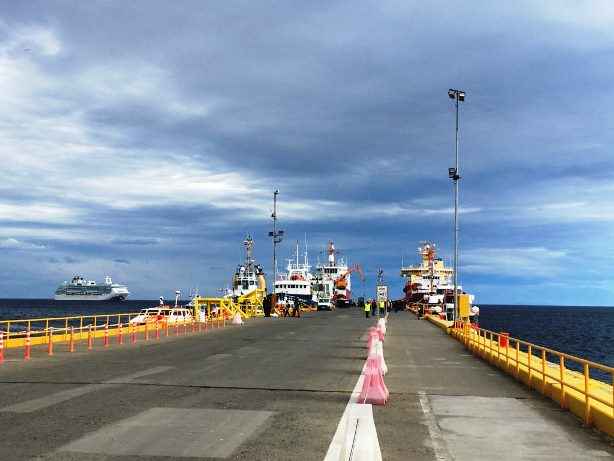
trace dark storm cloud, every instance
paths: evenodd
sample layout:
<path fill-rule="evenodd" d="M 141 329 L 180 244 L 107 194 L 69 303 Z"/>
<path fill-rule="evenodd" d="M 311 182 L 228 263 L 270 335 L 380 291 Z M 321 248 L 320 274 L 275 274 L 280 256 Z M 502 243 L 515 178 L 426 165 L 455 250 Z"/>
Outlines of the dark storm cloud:
<path fill-rule="evenodd" d="M 11 166 L 0 185 L 4 208 L 0 208 L 4 247 L 32 253 L 31 260 L 14 258 L 12 264 L 33 266 L 33 260 L 40 257 L 63 270 L 107 271 L 109 262 L 130 261 L 130 270 L 120 274 L 136 293 L 158 296 L 152 286 L 189 284 L 214 289 L 226 284 L 233 265 L 242 259 L 241 241 L 248 232 L 257 240 L 256 257 L 270 266 L 269 191 L 280 188 L 280 224 L 288 233 L 280 253 L 291 255 L 293 243 L 307 232 L 315 257 L 330 237 L 371 274 L 381 265 L 398 293 L 401 283 L 396 277 L 401 257 L 412 262 L 420 239 L 439 241 L 442 255 L 449 256 L 451 189 L 446 170 L 453 163 L 453 107 L 445 92 L 450 86 L 466 89 L 468 97 L 461 109 L 462 244 L 468 287 L 474 281 L 491 301 L 496 294 L 483 277 L 488 267 L 518 281 L 513 271 L 533 273 L 538 280 L 549 280 L 531 261 L 540 257 L 549 270 L 575 261 L 581 249 L 603 265 L 598 248 L 609 246 L 603 221 L 614 220 L 612 207 L 599 203 L 612 189 L 609 178 L 613 115 L 608 102 L 614 87 L 608 7 L 598 16 L 583 13 L 586 8 L 552 7 L 524 2 L 508 6 L 476 1 L 463 12 L 445 2 L 220 2 L 10 2 L 1 7 L 0 37 L 7 74 L 15 86 L 4 91 L 7 125 L 0 137 L 8 140 L 1 154 Z M 27 275 L 52 285 L 56 283 L 42 268 Z M 602 235 L 596 243 L 583 242 L 581 235 Z"/>

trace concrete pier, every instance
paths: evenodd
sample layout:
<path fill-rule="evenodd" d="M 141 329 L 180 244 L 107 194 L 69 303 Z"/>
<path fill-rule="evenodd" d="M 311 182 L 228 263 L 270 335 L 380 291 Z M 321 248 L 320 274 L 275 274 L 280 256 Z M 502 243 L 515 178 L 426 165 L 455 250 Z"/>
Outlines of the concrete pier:
<path fill-rule="evenodd" d="M 251 319 L 245 325 L 133 344 L 113 345 L 87 353 L 85 343 L 78 344 L 74 354 L 57 347 L 52 358 L 34 350 L 30 361 L 10 360 L 0 366 L 0 459 L 21 460 L 233 459 L 246 460 L 323 460 L 366 358 L 365 331 L 375 323 L 356 309 L 308 314 L 300 319 Z M 385 378 L 392 397 L 385 407 L 374 407 L 375 423 L 383 460 L 581 460 L 614 459 L 614 450 L 607 438 L 583 427 L 578 419 L 472 355 L 434 326 L 407 313 L 391 313 L 383 352 L 390 372 Z"/>

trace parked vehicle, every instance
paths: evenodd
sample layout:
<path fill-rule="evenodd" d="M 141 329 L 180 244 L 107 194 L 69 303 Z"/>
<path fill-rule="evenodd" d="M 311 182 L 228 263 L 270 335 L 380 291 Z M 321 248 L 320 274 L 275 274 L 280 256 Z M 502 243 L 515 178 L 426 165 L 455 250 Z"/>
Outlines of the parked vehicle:
<path fill-rule="evenodd" d="M 185 323 L 192 322 L 193 316 L 190 310 L 185 308 L 173 308 L 169 309 L 169 313 L 166 317 L 166 321 L 168 325 L 172 325 Z"/>
<path fill-rule="evenodd" d="M 148 308 L 142 309 L 140 313 L 135 317 L 128 322 L 133 325 L 141 325 L 149 322 L 162 321 L 170 314 L 171 309 L 167 308 L 159 307 L 154 308 Z"/>

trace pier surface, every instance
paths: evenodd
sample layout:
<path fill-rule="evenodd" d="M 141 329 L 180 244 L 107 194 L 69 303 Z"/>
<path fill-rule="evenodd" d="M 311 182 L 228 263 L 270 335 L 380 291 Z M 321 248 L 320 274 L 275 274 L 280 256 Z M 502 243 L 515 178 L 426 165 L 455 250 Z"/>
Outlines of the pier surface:
<path fill-rule="evenodd" d="M 30 362 L 13 359 L 0 366 L 0 459 L 91 460 L 164 459 L 323 460 L 366 358 L 365 331 L 373 322 L 356 309 L 309 314 L 300 319 L 254 319 L 240 327 L 229 327 L 182 337 L 171 337 L 87 352 L 81 343 L 75 353 L 62 352 L 60 346 L 52 358 L 35 351 Z M 390 314 L 384 349 L 389 372 L 385 379 L 392 398 L 386 406 L 373 408 L 383 460 L 581 460 L 614 459 L 614 451 L 608 440 L 581 425 L 581 421 L 474 356 L 436 327 L 404 312 Z"/>

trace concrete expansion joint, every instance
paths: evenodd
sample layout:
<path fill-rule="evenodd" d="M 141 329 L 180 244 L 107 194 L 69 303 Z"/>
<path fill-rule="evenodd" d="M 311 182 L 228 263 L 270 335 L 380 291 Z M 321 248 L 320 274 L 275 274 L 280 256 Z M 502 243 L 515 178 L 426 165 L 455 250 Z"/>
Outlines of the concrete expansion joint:
<path fill-rule="evenodd" d="M 144 382 L 111 380 L 109 381 L 73 381 L 69 382 L 59 381 L 0 381 L 0 384 L 33 384 L 56 385 L 74 385 L 78 386 L 97 385 L 107 385 L 111 384 L 115 385 L 138 386 L 173 388 L 217 389 L 224 390 L 249 390 L 275 392 L 286 392 L 290 393 L 295 392 L 333 394 L 341 394 L 345 395 L 353 390 L 349 389 L 319 389 L 297 388 L 261 387 L 212 385 L 200 384 L 172 384 L 166 383 Z M 403 395 L 403 393 L 393 393 L 397 395 Z"/>
<path fill-rule="evenodd" d="M 496 396 L 478 395 L 463 393 L 446 393 L 422 391 L 416 392 L 409 392 L 399 393 L 399 395 L 414 395 L 419 396 L 421 395 L 439 397 L 466 397 L 489 398 L 501 398 L 500 396 Z M 543 401 L 543 399 L 538 396 L 505 396 L 505 398 L 518 400 L 521 401 Z"/>

